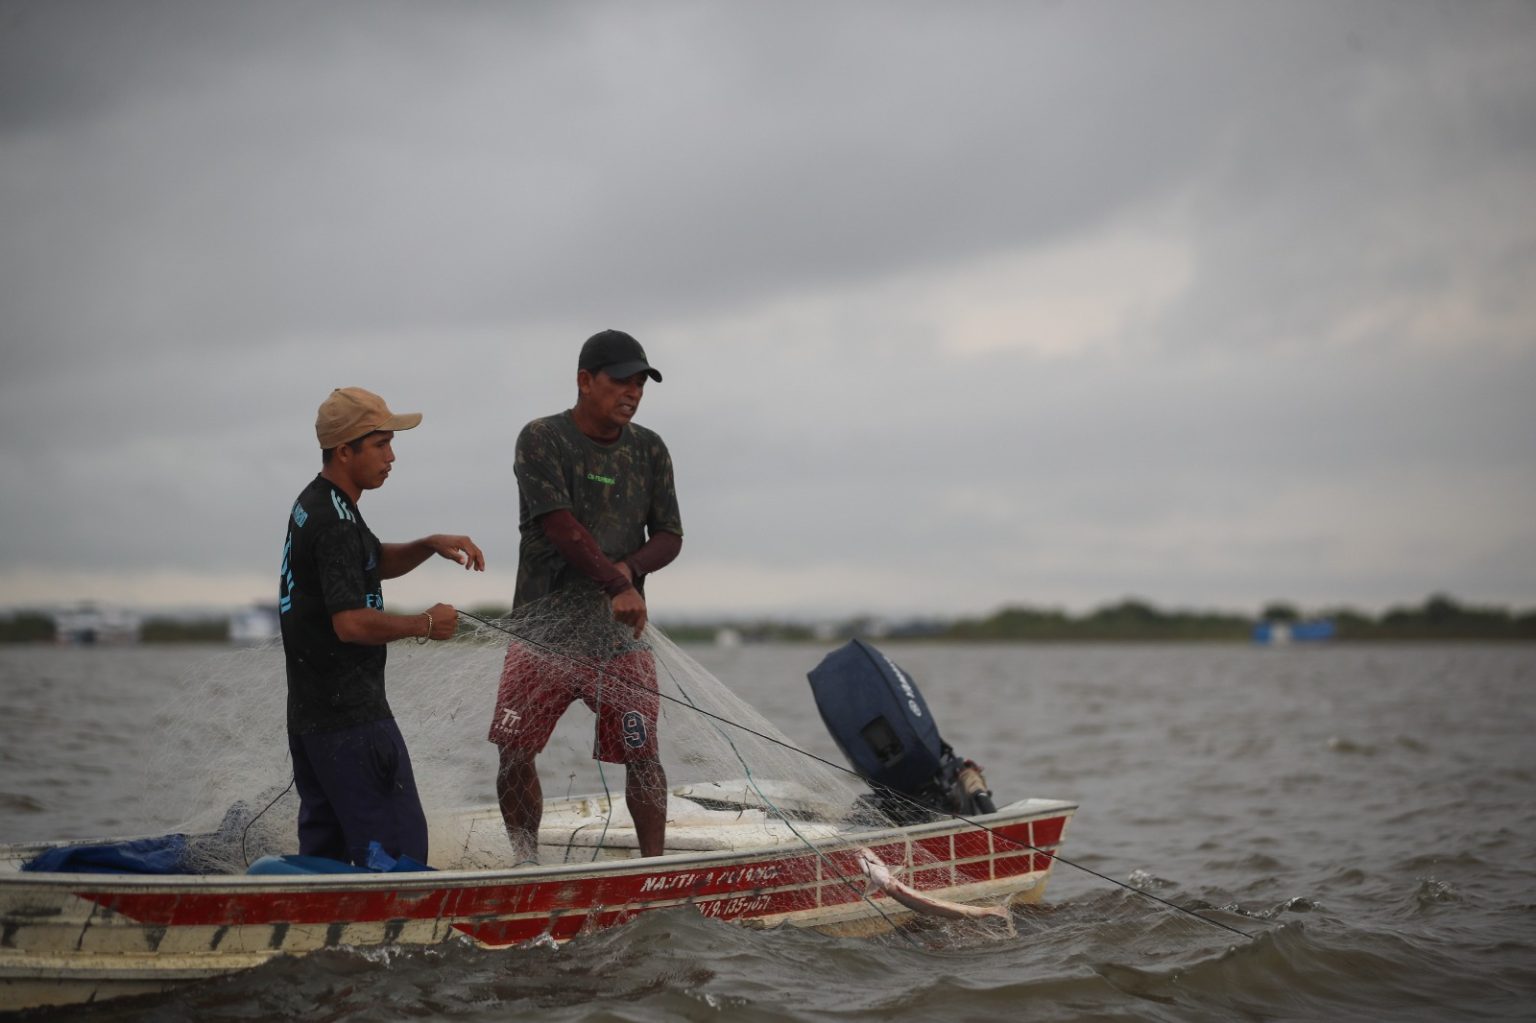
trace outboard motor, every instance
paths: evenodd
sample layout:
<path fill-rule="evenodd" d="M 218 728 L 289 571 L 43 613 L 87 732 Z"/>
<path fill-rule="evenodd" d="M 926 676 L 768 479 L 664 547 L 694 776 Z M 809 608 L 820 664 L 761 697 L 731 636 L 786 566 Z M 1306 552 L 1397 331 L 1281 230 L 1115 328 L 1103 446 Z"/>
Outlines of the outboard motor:
<path fill-rule="evenodd" d="M 991 813 L 995 808 L 984 778 L 974 761 L 958 759 L 949 745 L 943 741 L 927 705 L 909 675 L 872 645 L 856 639 L 828 654 L 808 676 L 819 711 L 835 742 L 858 774 L 875 790 L 862 800 L 898 824 L 914 823 L 948 814 Z"/>

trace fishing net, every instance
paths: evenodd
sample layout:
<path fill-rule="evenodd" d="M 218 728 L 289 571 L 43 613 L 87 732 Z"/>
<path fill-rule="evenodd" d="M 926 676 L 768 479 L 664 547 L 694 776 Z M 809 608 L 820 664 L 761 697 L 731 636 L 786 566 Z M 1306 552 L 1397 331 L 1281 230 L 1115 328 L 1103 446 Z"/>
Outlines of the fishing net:
<path fill-rule="evenodd" d="M 865 879 L 846 856 L 835 864 L 822 854 L 829 849 L 858 850 L 864 834 L 892 823 L 867 800 L 868 787 L 852 772 L 807 751 L 806 736 L 788 736 L 652 624 L 638 638 L 612 618 L 607 600 L 597 592 L 568 591 L 518 609 L 506 618 L 463 621 L 453 641 L 391 646 L 387 674 L 388 699 L 409 747 L 430 834 L 429 863 L 439 869 L 501 869 L 515 867 L 526 854 L 515 848 L 496 803 L 497 747 L 488 741 L 498 685 L 508 662 L 602 706 L 654 692 L 656 747 L 666 778 L 666 852 L 701 852 L 774 846 L 796 853 L 819 850 L 823 870 L 865 890 Z M 258 856 L 296 853 L 298 800 L 292 789 L 284 716 L 286 682 L 280 644 L 225 653 L 202 668 L 161 716 L 167 740 L 152 773 L 151 790 L 165 818 L 190 835 L 201 870 L 242 873 Z M 626 767 L 594 759 L 594 714 L 578 698 L 568 706 L 536 763 L 545 801 L 536 857 L 544 865 L 591 862 L 638 856 L 640 841 L 625 795 Z M 911 843 L 879 850 L 895 878 L 925 887 L 918 874 L 939 866 L 933 854 Z"/>

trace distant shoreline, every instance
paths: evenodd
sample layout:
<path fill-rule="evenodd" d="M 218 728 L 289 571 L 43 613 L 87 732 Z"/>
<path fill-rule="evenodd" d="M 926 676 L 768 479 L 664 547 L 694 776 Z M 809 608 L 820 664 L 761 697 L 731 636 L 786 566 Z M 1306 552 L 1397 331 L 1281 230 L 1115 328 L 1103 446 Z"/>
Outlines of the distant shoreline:
<path fill-rule="evenodd" d="M 1047 643 L 1115 643 L 1119 642 L 1245 644 L 1281 640 L 1308 644 L 1309 626 L 1327 622 L 1327 643 L 1536 642 L 1536 609 L 1517 612 L 1497 607 L 1468 605 L 1440 593 L 1415 606 L 1393 607 L 1378 616 L 1341 606 L 1309 610 L 1274 602 L 1253 616 L 1222 612 L 1164 610 L 1140 599 L 1126 599 L 1078 616 L 1058 609 L 1013 604 L 980 618 L 884 618 L 866 615 L 813 623 L 759 616 L 677 621 L 660 618 L 657 623 L 677 643 L 828 642 L 856 637 L 887 641 Z M 231 641 L 231 615 L 210 615 L 199 617 L 148 616 L 142 619 L 127 643 L 218 643 Z M 54 615 L 41 611 L 18 611 L 0 619 L 0 643 L 58 643 L 61 635 Z M 509 607 L 473 608 L 482 619 L 507 617 Z"/>
<path fill-rule="evenodd" d="M 1143 600 L 1127 599 L 1078 616 L 1059 610 L 1018 605 L 1005 607 L 983 618 L 885 620 L 868 617 L 852 618 L 833 625 L 809 625 L 768 620 L 674 623 L 666 629 L 675 640 L 720 637 L 742 641 L 828 640 L 855 636 L 894 640 L 997 642 L 1087 643 L 1135 642 L 1266 643 L 1488 642 L 1536 642 L 1536 609 L 1518 613 L 1501 608 L 1470 606 L 1444 595 L 1433 595 L 1416 607 L 1394 607 L 1376 616 L 1341 606 L 1307 612 L 1285 603 L 1271 603 L 1254 616 L 1217 612 L 1162 610 Z"/>

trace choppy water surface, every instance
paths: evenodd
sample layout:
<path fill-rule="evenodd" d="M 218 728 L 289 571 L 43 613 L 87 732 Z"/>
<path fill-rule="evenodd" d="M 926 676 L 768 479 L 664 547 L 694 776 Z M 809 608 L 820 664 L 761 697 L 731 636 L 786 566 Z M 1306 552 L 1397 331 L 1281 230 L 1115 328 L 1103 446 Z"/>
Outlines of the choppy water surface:
<path fill-rule="evenodd" d="M 1265 650 L 1230 647 L 887 646 L 920 683 L 949 743 L 984 766 L 1000 801 L 1036 794 L 1082 803 L 1062 851 L 1073 863 L 1221 919 L 1255 936 L 1247 941 L 1077 869 L 1059 865 L 1041 906 L 1019 914 L 1017 939 L 971 928 L 860 941 L 741 929 L 684 911 L 652 915 L 562 947 L 488 951 L 467 947 L 366 954 L 340 951 L 286 961 L 163 996 L 68 1011 L 69 1019 L 398 1020 L 870 1020 L 891 1018 L 960 1020 L 1501 1019 L 1536 1018 L 1536 708 L 1536 651 L 1529 647 L 1397 647 Z M 164 700 L 211 650 L 0 649 L 0 840 L 143 832 L 158 824 L 138 766 L 164 742 Z M 701 662 L 812 751 L 835 758 L 803 678 L 823 649 L 788 646 L 692 651 Z M 489 748 L 464 751 L 475 773 Z"/>

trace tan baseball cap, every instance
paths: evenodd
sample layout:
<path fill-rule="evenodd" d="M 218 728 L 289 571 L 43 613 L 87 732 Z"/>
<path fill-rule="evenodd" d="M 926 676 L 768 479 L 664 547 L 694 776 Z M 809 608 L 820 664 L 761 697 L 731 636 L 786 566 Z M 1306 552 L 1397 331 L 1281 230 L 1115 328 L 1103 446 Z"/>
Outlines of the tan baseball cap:
<path fill-rule="evenodd" d="M 374 431 L 396 431 L 412 429 L 423 419 L 420 413 L 393 414 L 381 397 L 360 387 L 336 388 L 319 408 L 316 421 L 316 434 L 322 450 L 336 447 L 341 444 L 358 439 Z"/>

